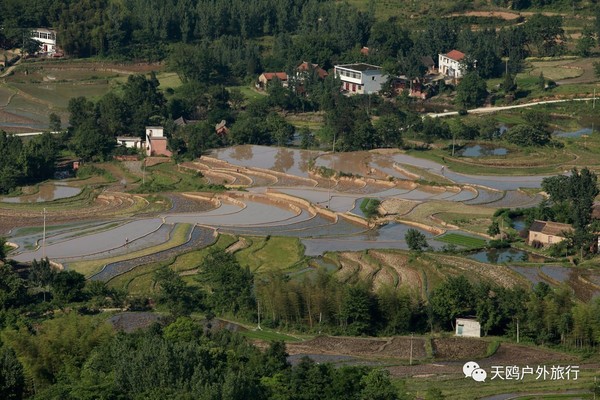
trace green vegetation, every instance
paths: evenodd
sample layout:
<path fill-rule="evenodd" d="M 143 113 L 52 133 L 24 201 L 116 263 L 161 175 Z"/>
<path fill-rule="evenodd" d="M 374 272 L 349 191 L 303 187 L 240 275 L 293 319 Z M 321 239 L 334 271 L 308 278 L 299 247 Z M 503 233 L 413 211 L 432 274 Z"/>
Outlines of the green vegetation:
<path fill-rule="evenodd" d="M 379 215 L 379 213 L 378 209 L 381 203 L 381 201 L 377 199 L 368 198 L 364 198 L 360 204 L 360 208 L 366 217 L 370 219 Z"/>
<path fill-rule="evenodd" d="M 436 237 L 436 240 L 456 245 L 465 247 L 468 249 L 475 249 L 482 248 L 486 246 L 486 241 L 480 238 L 453 233 L 449 233 L 444 235 Z"/>
<path fill-rule="evenodd" d="M 243 267 L 248 267 L 253 273 L 265 273 L 273 271 L 286 271 L 303 268 L 306 264 L 304 257 L 304 248 L 298 238 L 269 236 L 265 237 L 249 237 L 246 239 L 249 243 L 248 247 L 237 252 L 235 257 Z"/>

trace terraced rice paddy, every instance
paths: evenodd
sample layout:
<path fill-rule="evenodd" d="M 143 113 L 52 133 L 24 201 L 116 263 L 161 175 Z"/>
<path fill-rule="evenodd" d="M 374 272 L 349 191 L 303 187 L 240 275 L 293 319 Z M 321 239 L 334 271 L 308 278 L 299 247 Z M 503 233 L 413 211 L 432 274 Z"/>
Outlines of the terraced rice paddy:
<path fill-rule="evenodd" d="M 138 266 L 152 262 L 163 261 L 190 250 L 207 247 L 216 241 L 216 236 L 213 230 L 199 227 L 196 227 L 191 230 L 188 240 L 184 243 L 180 245 L 143 256 L 137 257 L 108 264 L 98 273 L 90 277 L 91 280 L 107 281 L 119 275 L 127 272 Z"/>
<path fill-rule="evenodd" d="M 443 231 L 442 220 L 434 218 L 435 213 L 454 215 L 462 209 L 466 216 L 481 215 L 485 217 L 499 206 L 510 207 L 536 203 L 540 199 L 515 189 L 541 182 L 541 177 L 480 177 L 446 172 L 441 177 L 439 164 L 403 154 L 380 154 L 368 152 L 327 154 L 302 150 L 248 145 L 216 150 L 211 156 L 177 166 L 171 163 L 155 163 L 147 168 L 151 178 L 168 184 L 179 185 L 195 176 L 194 171 L 200 171 L 210 181 L 243 186 L 245 191 L 216 194 L 168 194 L 144 198 L 115 191 L 95 192 L 86 189 L 79 195 L 54 202 L 42 201 L 36 214 L 23 208 L 23 221 L 34 221 L 31 225 L 40 224 L 42 207 L 47 207 L 49 221 L 45 246 L 41 246 L 41 231 L 36 228 L 13 232 L 10 239 L 21 247 L 12 255 L 16 260 L 27 261 L 47 255 L 100 280 L 111 280 L 138 267 L 144 270 L 157 262 L 213 243 L 212 228 L 235 235 L 283 238 L 274 240 L 256 239 L 254 243 L 262 242 L 265 249 L 241 248 L 239 252 L 254 252 L 253 270 L 262 271 L 273 269 L 258 255 L 284 240 L 296 240 L 307 256 L 318 256 L 330 251 L 354 251 L 380 249 L 408 249 L 403 237 L 411 226 L 392 221 L 378 228 L 344 218 L 343 214 L 350 212 L 362 217 L 357 207 L 363 197 L 375 198 L 391 206 L 395 203 L 410 205 L 400 215 L 412 224 L 431 225 Z M 363 256 L 347 255 L 340 268 L 348 279 L 369 277 L 378 283 L 398 285 L 402 280 L 402 273 L 368 253 Z M 471 248 L 480 247 L 483 240 L 456 232 L 437 238 L 423 229 L 431 248 L 438 249 L 446 242 Z M 430 186 L 408 181 L 413 175 L 396 166 L 410 164 L 453 184 Z M 308 167 L 314 164 L 334 169 L 338 173 L 361 175 L 352 177 L 329 179 L 312 174 Z M 136 182 L 141 172 L 138 162 L 128 172 L 112 167 L 111 173 L 116 181 Z M 59 224 L 60 218 L 68 219 L 63 208 L 77 203 L 72 218 L 88 217 L 91 221 L 81 224 Z M 15 213 L 4 208 L 14 205 L 6 205 L 0 213 Z M 182 234 L 181 226 L 189 226 L 187 233 Z M 137 218 L 122 218 L 137 213 Z M 307 268 L 299 264 L 294 270 Z M 281 268 L 293 265 L 283 262 Z M 485 182 L 489 188 L 478 186 Z"/>

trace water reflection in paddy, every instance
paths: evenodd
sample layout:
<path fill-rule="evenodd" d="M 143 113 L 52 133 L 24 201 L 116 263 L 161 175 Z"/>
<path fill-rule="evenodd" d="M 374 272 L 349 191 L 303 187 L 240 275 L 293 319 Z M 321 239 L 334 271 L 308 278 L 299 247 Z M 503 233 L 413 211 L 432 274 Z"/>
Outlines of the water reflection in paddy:
<path fill-rule="evenodd" d="M 284 148 L 253 145 L 241 145 L 222 149 L 215 150 L 210 154 L 212 156 L 235 165 L 253 168 L 260 168 L 292 174 L 301 177 L 308 177 L 308 168 L 310 160 L 318 156 L 320 152 L 314 151 Z"/>
<path fill-rule="evenodd" d="M 252 225 L 256 224 L 283 221 L 294 217 L 298 214 L 290 210 L 273 205 L 260 203 L 245 200 L 246 207 L 242 208 L 232 205 L 224 204 L 212 213 L 176 214 L 170 215 L 165 218 L 165 221 L 171 223 L 189 223 L 213 225 Z M 220 209 L 221 213 L 217 213 Z"/>
<path fill-rule="evenodd" d="M 594 131 L 590 128 L 583 128 L 578 130 L 569 132 L 560 131 L 556 131 L 555 130 L 554 135 L 558 137 L 569 138 L 577 138 L 582 136 L 583 135 L 591 135 Z"/>
<path fill-rule="evenodd" d="M 470 145 L 462 148 L 455 153 L 459 156 L 468 157 L 475 157 L 498 156 L 503 156 L 508 154 L 508 149 L 500 147 L 479 145 Z"/>
<path fill-rule="evenodd" d="M 359 251 L 367 249 L 409 249 L 404 239 L 407 231 L 413 227 L 398 223 L 391 223 L 376 229 L 366 231 L 360 234 L 331 238 L 319 238 L 301 239 L 306 249 L 305 254 L 311 256 L 316 256 L 321 255 L 328 251 Z M 417 229 L 425 235 L 430 246 L 434 249 L 440 249 L 443 245 L 443 243 L 436 241 L 431 233 Z"/>
<path fill-rule="evenodd" d="M 38 192 L 32 195 L 26 195 L 14 197 L 5 197 L 0 199 L 0 201 L 8 203 L 35 203 L 51 201 L 76 196 L 81 192 L 81 188 L 67 186 L 56 184 L 47 184 L 45 185 L 40 185 Z"/>
<path fill-rule="evenodd" d="M 481 262 L 494 264 L 510 262 L 544 262 L 546 258 L 524 251 L 511 248 L 506 249 L 490 249 L 471 254 L 467 257 Z"/>
<path fill-rule="evenodd" d="M 132 221 L 109 230 L 90 234 L 69 239 L 46 246 L 45 252 L 48 257 L 57 259 L 87 255 L 115 248 L 124 245 L 127 238 L 130 242 L 157 230 L 162 224 L 161 218 L 151 218 Z M 42 258 L 42 248 L 35 251 L 24 252 L 13 257 L 16 261 L 24 262 Z"/>

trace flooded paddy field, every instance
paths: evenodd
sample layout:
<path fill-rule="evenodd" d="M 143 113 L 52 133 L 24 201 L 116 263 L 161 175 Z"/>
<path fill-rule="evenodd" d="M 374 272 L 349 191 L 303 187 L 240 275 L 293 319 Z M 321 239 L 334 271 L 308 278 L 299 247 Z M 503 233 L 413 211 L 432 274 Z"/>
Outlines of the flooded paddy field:
<path fill-rule="evenodd" d="M 356 218 L 365 218 L 359 206 L 364 198 L 403 200 L 417 204 L 432 200 L 490 207 L 514 207 L 537 204 L 541 199 L 517 190 L 522 187 L 539 187 L 542 176 L 485 176 L 462 174 L 443 169 L 441 164 L 401 153 L 385 152 L 326 153 L 315 151 L 262 146 L 244 145 L 215 150 L 207 157 L 181 164 L 185 168 L 194 169 L 208 176 L 242 185 L 239 190 L 222 193 L 164 193 L 159 196 L 163 211 L 144 210 L 141 206 L 138 216 L 119 217 L 119 210 L 148 202 L 142 197 L 116 192 L 105 192 L 95 197 L 93 207 L 82 207 L 88 215 L 103 220 L 47 226 L 45 249 L 41 248 L 42 232 L 39 227 L 12 230 L 9 239 L 20 247 L 10 255 L 18 261 L 30 261 L 45 254 L 51 258 L 69 263 L 76 259 L 88 261 L 125 257 L 129 254 L 161 247 L 160 251 L 130 260 L 109 263 L 94 279 L 107 280 L 155 257 L 164 257 L 176 250 L 164 249 L 178 224 L 196 225 L 188 241 L 177 246 L 179 252 L 194 244 L 207 245 L 212 228 L 237 235 L 265 236 L 272 235 L 300 238 L 307 255 L 320 255 L 327 251 L 375 249 L 408 249 L 403 237 L 411 226 L 395 222 L 372 228 L 365 223 L 344 218 L 342 214 L 351 213 Z M 42 205 L 46 202 L 78 195 L 83 188 L 52 183 L 39 185 L 38 192 L 10 198 L 6 201 Z M 448 179 L 433 186 L 415 181 L 419 176 L 402 169 L 402 165 L 411 166 Z M 503 254 L 487 254 L 475 256 L 486 262 L 520 261 L 521 254 L 512 254 L 505 259 Z M 322 167 L 333 169 L 337 176 L 331 179 L 316 175 L 311 168 Z M 424 233 L 431 247 L 437 250 L 443 246 L 432 233 L 419 229 Z M 36 224 L 42 222 L 41 211 L 34 211 Z M 542 271 L 555 276 L 558 272 L 547 269 Z"/>
<path fill-rule="evenodd" d="M 120 261 L 105 265 L 101 271 L 90 278 L 92 280 L 107 281 L 119 275 L 127 272 L 138 266 L 154 262 L 165 260 L 193 249 L 200 249 L 208 246 L 212 244 L 216 241 L 216 235 L 213 229 L 196 226 L 190 232 L 188 240 L 184 243 L 180 245 L 144 256 Z"/>
<path fill-rule="evenodd" d="M 164 223 L 158 218 L 135 220 L 130 222 L 109 230 L 64 240 L 50 244 L 45 247 L 45 255 L 54 259 L 60 259 L 79 256 L 83 256 L 108 250 L 125 245 L 126 239 L 135 240 L 157 230 Z M 43 249 L 39 249 L 24 252 L 11 257 L 20 262 L 28 262 L 34 259 L 41 259 L 43 255 Z"/>
<path fill-rule="evenodd" d="M 65 184 L 56 183 L 52 184 L 43 184 L 39 186 L 37 193 L 13 197 L 1 197 L 0 202 L 11 203 L 38 203 L 52 201 L 76 196 L 81 193 L 82 189 L 81 188 L 68 186 Z"/>

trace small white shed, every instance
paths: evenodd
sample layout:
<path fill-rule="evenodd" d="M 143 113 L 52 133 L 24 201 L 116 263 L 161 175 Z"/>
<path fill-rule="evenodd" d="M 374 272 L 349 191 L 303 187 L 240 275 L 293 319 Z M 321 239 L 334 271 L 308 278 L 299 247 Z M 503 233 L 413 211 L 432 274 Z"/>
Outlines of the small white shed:
<path fill-rule="evenodd" d="M 456 318 L 456 336 L 467 337 L 481 337 L 481 328 L 480 324 L 476 319 L 472 318 Z"/>

